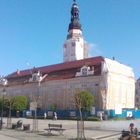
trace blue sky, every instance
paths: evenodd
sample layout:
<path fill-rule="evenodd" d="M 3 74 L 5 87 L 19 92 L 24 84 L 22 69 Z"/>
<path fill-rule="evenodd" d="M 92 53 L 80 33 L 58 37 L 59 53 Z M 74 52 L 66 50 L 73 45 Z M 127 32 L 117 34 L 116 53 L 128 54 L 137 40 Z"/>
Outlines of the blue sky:
<path fill-rule="evenodd" d="M 0 0 L 0 75 L 6 75 L 15 71 L 18 69 L 26 69 L 39 66 L 42 66 L 59 63 L 63 62 L 63 44 L 67 34 L 68 26 L 70 22 L 70 12 L 73 1 L 71 0 Z M 82 25 L 83 33 L 85 40 L 91 45 L 90 52 L 90 56 L 96 56 L 101 55 L 110 58 L 114 57 L 120 62 L 133 67 L 135 74 L 137 79 L 140 75 L 140 9 L 140 0 L 77 0 L 78 5 L 80 10 L 80 21 Z"/>

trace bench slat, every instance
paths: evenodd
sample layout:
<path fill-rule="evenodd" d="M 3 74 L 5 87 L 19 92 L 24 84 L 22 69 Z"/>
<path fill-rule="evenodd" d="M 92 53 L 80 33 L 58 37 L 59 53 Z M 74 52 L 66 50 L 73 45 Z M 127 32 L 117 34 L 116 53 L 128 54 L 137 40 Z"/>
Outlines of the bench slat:
<path fill-rule="evenodd" d="M 62 128 L 62 124 L 48 124 L 49 128 L 52 127 L 57 127 Z"/>
<path fill-rule="evenodd" d="M 62 128 L 62 124 L 48 124 L 48 128 L 44 129 L 45 130 L 49 131 L 51 134 L 51 131 L 59 131 L 61 135 L 65 129 Z"/>

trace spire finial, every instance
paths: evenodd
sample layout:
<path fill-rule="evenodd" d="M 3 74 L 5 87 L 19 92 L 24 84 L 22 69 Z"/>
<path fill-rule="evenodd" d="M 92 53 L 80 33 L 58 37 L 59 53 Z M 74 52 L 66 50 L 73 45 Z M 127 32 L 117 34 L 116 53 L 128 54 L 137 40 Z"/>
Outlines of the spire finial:
<path fill-rule="evenodd" d="M 76 2 L 76 0 L 73 0 L 73 2 L 71 10 L 71 22 L 70 22 L 68 31 L 72 29 L 80 29 L 81 31 L 81 25 L 79 19 L 79 10 L 78 6 Z"/>

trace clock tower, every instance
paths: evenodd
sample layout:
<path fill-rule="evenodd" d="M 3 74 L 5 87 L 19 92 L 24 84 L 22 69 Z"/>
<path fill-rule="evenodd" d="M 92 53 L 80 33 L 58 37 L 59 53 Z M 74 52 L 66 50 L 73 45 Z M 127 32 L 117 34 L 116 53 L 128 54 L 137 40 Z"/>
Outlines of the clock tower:
<path fill-rule="evenodd" d="M 64 62 L 67 62 L 77 60 L 84 59 L 88 57 L 88 46 L 86 42 L 84 40 L 82 34 L 82 30 L 79 18 L 79 9 L 77 5 L 76 0 L 74 0 L 71 10 L 71 21 L 68 28 L 68 33 L 66 41 L 64 43 L 64 49 L 63 47 L 64 53 Z"/>

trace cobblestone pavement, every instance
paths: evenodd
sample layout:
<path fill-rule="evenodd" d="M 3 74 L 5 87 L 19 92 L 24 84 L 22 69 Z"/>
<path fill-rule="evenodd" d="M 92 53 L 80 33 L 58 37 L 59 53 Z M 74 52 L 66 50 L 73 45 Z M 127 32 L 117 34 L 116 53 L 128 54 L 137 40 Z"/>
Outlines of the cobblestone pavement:
<path fill-rule="evenodd" d="M 39 132 L 37 133 L 26 132 L 22 130 L 17 130 L 7 129 L 5 128 L 4 129 L 0 131 L 0 139 L 5 140 L 47 140 L 45 139 L 52 140 L 71 140 L 77 137 L 77 121 L 58 120 L 38 120 L 38 125 L 39 123 L 38 129 L 39 127 Z M 126 131 L 130 123 L 131 122 L 135 123 L 136 127 L 140 130 L 140 120 L 130 120 L 128 121 L 109 121 L 95 122 L 89 121 L 85 122 L 85 132 L 86 138 L 89 138 L 93 140 L 99 140 L 97 139 L 108 140 L 117 140 L 119 139 L 121 130 L 126 129 Z M 47 133 L 49 132 L 44 131 L 45 128 L 48 128 L 48 124 L 51 123 L 58 124 L 62 124 L 64 129 L 66 129 L 63 134 L 64 135 L 59 135 L 59 133 L 57 132 L 53 132 L 51 135 Z M 12 118 L 12 123 L 16 123 L 19 119 L 23 119 L 23 124 L 30 124 L 31 126 L 31 131 L 32 129 L 32 125 L 33 121 L 32 119 L 18 118 L 14 118 L 13 120 Z M 4 127 L 6 127 L 6 118 L 4 118 L 5 124 L 5 126 Z"/>
<path fill-rule="evenodd" d="M 13 138 L 10 136 L 11 137 L 7 136 L 6 136 L 2 134 L 0 134 L 0 139 L 3 140 L 19 140 L 15 138 Z"/>
<path fill-rule="evenodd" d="M 33 133 L 25 132 L 18 130 L 19 131 L 15 130 L 9 130 L 5 129 L 1 131 L 0 134 L 0 139 L 5 140 L 47 140 L 45 139 L 52 140 L 74 140 L 75 138 L 74 136 L 68 137 L 68 136 L 64 134 L 65 135 L 60 135 L 54 134 L 50 135 L 46 133 L 36 133 L 38 134 Z M 118 136 L 114 135 L 116 136 L 111 136 L 110 135 L 112 133 L 105 133 L 105 131 L 104 133 L 105 135 L 103 135 L 103 131 L 102 132 L 98 131 L 93 131 L 94 134 L 94 132 L 98 135 L 97 137 L 93 136 L 95 137 L 90 137 L 90 139 L 87 135 L 87 138 L 91 140 L 100 139 L 113 140 L 114 138 L 117 139 L 115 138 L 119 136 L 117 135 Z M 102 137 L 102 139 L 100 136 L 106 136 L 105 138 Z M 109 137 L 108 138 L 107 135 L 108 134 Z M 72 136 L 72 133 L 71 134 Z"/>

